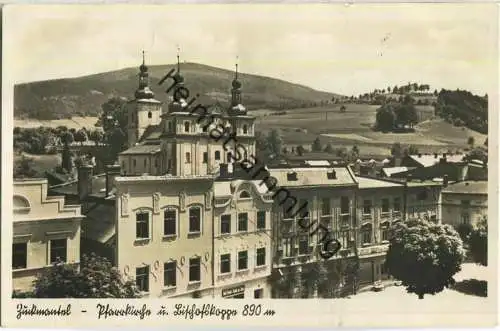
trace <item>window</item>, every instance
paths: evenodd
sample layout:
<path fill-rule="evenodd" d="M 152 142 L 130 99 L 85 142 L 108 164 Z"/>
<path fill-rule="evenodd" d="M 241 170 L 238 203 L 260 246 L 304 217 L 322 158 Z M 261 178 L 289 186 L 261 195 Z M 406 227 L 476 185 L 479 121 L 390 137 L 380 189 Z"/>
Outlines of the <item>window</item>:
<path fill-rule="evenodd" d="M 250 194 L 246 191 L 242 191 L 240 194 L 239 198 L 242 199 L 244 199 L 251 198 Z"/>
<path fill-rule="evenodd" d="M 147 159 L 144 159 L 144 167 L 147 167 Z"/>
<path fill-rule="evenodd" d="M 371 240 L 372 235 L 372 231 L 371 224 L 370 224 L 362 227 L 362 242 L 363 244 L 367 244 L 371 243 L 372 239 Z"/>
<path fill-rule="evenodd" d="M 156 157 L 155 162 L 155 167 L 158 168 L 159 166 L 159 161 Z"/>
<path fill-rule="evenodd" d="M 382 200 L 382 213 L 388 213 L 389 211 L 389 199 L 385 198 L 383 199 Z"/>
<path fill-rule="evenodd" d="M 168 209 L 164 211 L 164 235 L 166 236 L 171 235 L 175 235 L 176 233 L 176 210 Z"/>
<path fill-rule="evenodd" d="M 186 158 L 186 163 L 191 163 L 191 156 L 189 152 L 186 152 L 185 156 Z"/>
<path fill-rule="evenodd" d="M 282 240 L 283 256 L 287 257 L 291 257 L 292 255 L 292 251 L 293 239 L 291 238 L 283 238 Z"/>
<path fill-rule="evenodd" d="M 191 207 L 189 210 L 189 232 L 201 232 L 201 208 L 199 207 Z"/>
<path fill-rule="evenodd" d="M 394 206 L 393 208 L 394 212 L 398 212 L 401 211 L 401 198 L 397 197 L 398 198 L 394 198 Z"/>
<path fill-rule="evenodd" d="M 142 239 L 149 238 L 149 213 L 147 212 L 140 212 L 136 214 L 136 238 L 138 239 Z"/>
<path fill-rule="evenodd" d="M 172 122 L 168 122 L 168 131 L 171 132 L 172 130 Z"/>
<path fill-rule="evenodd" d="M 254 290 L 254 298 L 256 299 L 263 298 L 263 289 L 258 289 Z"/>
<path fill-rule="evenodd" d="M 200 281 L 201 277 L 200 274 L 201 268 L 200 270 L 201 259 L 198 257 L 194 258 L 189 259 L 189 281 L 192 282 L 196 282 Z"/>
<path fill-rule="evenodd" d="M 238 270 L 244 270 L 248 269 L 248 252 L 246 251 L 241 251 L 243 252 L 238 252 Z"/>
<path fill-rule="evenodd" d="M 238 230 L 239 232 L 244 231 L 248 231 L 248 214 L 246 213 L 239 213 L 238 216 Z"/>
<path fill-rule="evenodd" d="M 344 231 L 340 233 L 340 237 L 339 240 L 341 244 L 341 248 L 345 248 L 343 249 L 350 247 L 350 232 L 348 231 Z"/>
<path fill-rule="evenodd" d="M 131 160 L 133 161 L 133 165 L 135 168 L 136 164 L 136 159 Z"/>
<path fill-rule="evenodd" d="M 348 214 L 349 212 L 349 198 L 347 197 L 341 197 L 341 214 Z"/>
<path fill-rule="evenodd" d="M 265 247 L 261 248 L 258 248 L 256 252 L 256 266 L 261 266 L 265 265 L 266 257 L 266 251 Z"/>
<path fill-rule="evenodd" d="M 152 113 L 150 110 L 148 113 L 148 118 L 151 119 L 152 117 Z"/>
<path fill-rule="evenodd" d="M 266 227 L 266 212 L 264 211 L 258 211 L 257 214 L 257 229 L 265 229 Z"/>
<path fill-rule="evenodd" d="M 136 285 L 139 291 L 144 292 L 149 292 L 149 266 L 146 266 L 142 267 L 136 268 Z"/>
<path fill-rule="evenodd" d="M 208 163 L 208 152 L 204 152 L 203 155 L 203 163 Z"/>
<path fill-rule="evenodd" d="M 53 263 L 57 261 L 66 262 L 67 256 L 67 239 L 59 239 L 55 240 L 50 240 L 50 263 Z"/>
<path fill-rule="evenodd" d="M 173 262 L 164 263 L 164 286 L 167 287 L 175 287 L 176 285 L 176 261 L 171 261 Z"/>
<path fill-rule="evenodd" d="M 215 151 L 215 160 L 218 161 L 220 160 L 221 156 L 220 155 L 220 151 Z"/>
<path fill-rule="evenodd" d="M 385 222 L 384 222 L 379 226 L 381 227 L 382 237 L 382 241 L 388 241 L 389 239 L 389 231 L 390 233 L 389 227 L 389 223 Z"/>
<path fill-rule="evenodd" d="M 363 214 L 371 214 L 371 200 L 364 200 L 363 203 Z"/>
<path fill-rule="evenodd" d="M 189 122 L 185 122 L 184 125 L 184 132 L 190 132 L 190 124 Z"/>
<path fill-rule="evenodd" d="M 321 214 L 324 215 L 331 215 L 331 210 L 330 199 L 328 198 L 323 198 L 321 203 L 322 209 Z"/>
<path fill-rule="evenodd" d="M 461 215 L 462 223 L 463 224 L 470 224 L 470 217 L 468 213 L 464 213 Z"/>
<path fill-rule="evenodd" d="M 243 128 L 243 132 L 244 134 L 248 134 L 248 129 L 247 125 L 244 125 Z"/>
<path fill-rule="evenodd" d="M 14 243 L 12 247 L 12 268 L 15 269 L 23 269 L 27 267 L 27 243 Z"/>
<path fill-rule="evenodd" d="M 231 215 L 221 215 L 221 234 L 226 234 L 231 233 Z"/>
<path fill-rule="evenodd" d="M 308 236 L 301 236 L 299 240 L 299 246 L 298 250 L 299 250 L 298 254 L 300 255 L 304 255 L 308 254 L 309 250 L 309 243 Z"/>
<path fill-rule="evenodd" d="M 227 155 L 227 162 L 230 163 L 231 163 L 232 159 L 233 161 L 232 152 L 228 152 Z"/>
<path fill-rule="evenodd" d="M 230 271 L 230 254 L 222 254 L 220 258 L 220 273 L 222 274 L 229 273 Z"/>
<path fill-rule="evenodd" d="M 203 125 L 202 128 L 202 132 L 206 133 L 208 130 L 208 125 Z"/>

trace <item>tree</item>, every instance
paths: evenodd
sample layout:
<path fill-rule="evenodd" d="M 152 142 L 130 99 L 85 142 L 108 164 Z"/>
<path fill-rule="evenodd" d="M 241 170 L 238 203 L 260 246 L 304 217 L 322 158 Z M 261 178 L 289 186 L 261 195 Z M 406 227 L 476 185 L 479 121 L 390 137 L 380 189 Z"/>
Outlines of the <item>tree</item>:
<path fill-rule="evenodd" d="M 74 136 L 74 140 L 77 142 L 83 143 L 83 142 L 88 140 L 87 134 L 85 130 L 83 129 L 81 129 L 77 131 Z"/>
<path fill-rule="evenodd" d="M 376 123 L 375 125 L 377 129 L 385 132 L 393 130 L 395 119 L 394 113 L 391 106 L 390 105 L 386 105 L 381 107 L 377 110 L 376 117 Z"/>
<path fill-rule="evenodd" d="M 83 255 L 80 265 L 80 271 L 76 265 L 57 262 L 50 268 L 46 268 L 34 282 L 34 288 L 32 296 L 38 298 L 139 298 L 140 296 L 134 282 L 130 280 L 124 280 L 119 271 L 105 258 L 93 254 L 89 256 Z"/>
<path fill-rule="evenodd" d="M 487 244 L 488 236 L 488 230 L 487 217 L 485 216 L 474 226 L 469 236 L 469 247 L 471 255 L 474 261 L 475 262 L 484 266 L 487 266 L 487 258 L 488 242 Z"/>
<path fill-rule="evenodd" d="M 74 142 L 74 137 L 73 133 L 69 131 L 64 131 L 66 132 L 62 132 L 60 137 L 61 141 L 63 144 L 67 144 L 69 145 Z"/>
<path fill-rule="evenodd" d="M 393 144 L 391 148 L 391 155 L 395 157 L 401 157 L 402 155 L 402 147 L 400 143 L 398 142 L 397 142 Z"/>
<path fill-rule="evenodd" d="M 305 150 L 303 146 L 302 145 L 298 145 L 296 149 L 297 155 L 302 156 L 304 154 Z"/>
<path fill-rule="evenodd" d="M 62 155 L 61 168 L 65 170 L 68 173 L 70 173 L 72 169 L 72 155 L 68 144 L 65 144 L 63 148 Z"/>
<path fill-rule="evenodd" d="M 95 142 L 96 146 L 97 145 L 104 140 L 104 135 L 102 131 L 98 130 L 94 130 L 90 132 L 89 139 Z"/>
<path fill-rule="evenodd" d="M 456 228 L 456 230 L 462 240 L 464 244 L 467 243 L 468 243 L 470 235 L 473 229 L 472 225 L 469 223 L 460 223 Z"/>
<path fill-rule="evenodd" d="M 471 148 L 474 146 L 475 140 L 473 136 L 469 136 L 467 142 L 467 144 L 471 146 Z"/>
<path fill-rule="evenodd" d="M 314 141 L 312 145 L 311 150 L 314 152 L 320 152 L 322 151 L 322 147 L 319 137 L 317 137 Z"/>
<path fill-rule="evenodd" d="M 13 177 L 16 178 L 32 178 L 37 177 L 38 173 L 37 172 L 34 168 L 34 163 L 32 158 L 28 158 L 24 156 L 19 160 L 14 161 L 14 170 Z"/>
<path fill-rule="evenodd" d="M 279 158 L 281 155 L 283 142 L 282 138 L 279 133 L 278 130 L 274 129 L 268 134 L 267 139 L 267 147 L 271 155 L 275 158 Z"/>
<path fill-rule="evenodd" d="M 328 143 L 324 150 L 324 152 L 329 153 L 333 153 L 334 151 L 334 150 L 331 144 L 329 143 Z"/>
<path fill-rule="evenodd" d="M 417 294 L 419 299 L 423 299 L 425 294 L 433 294 L 441 292 L 445 287 L 449 287 L 455 283 L 453 276 L 461 270 L 460 266 L 464 259 L 465 255 L 462 241 L 459 235 L 450 225 L 431 222 L 424 220 L 412 219 L 406 222 L 399 222 L 394 226 L 386 259 L 386 264 L 389 274 L 402 282 L 408 292 Z"/>

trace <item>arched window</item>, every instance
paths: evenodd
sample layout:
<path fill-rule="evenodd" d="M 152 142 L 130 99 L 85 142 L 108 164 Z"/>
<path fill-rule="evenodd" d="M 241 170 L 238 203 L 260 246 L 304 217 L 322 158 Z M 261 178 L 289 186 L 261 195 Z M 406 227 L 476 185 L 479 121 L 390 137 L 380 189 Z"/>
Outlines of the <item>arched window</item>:
<path fill-rule="evenodd" d="M 151 119 L 152 117 L 152 113 L 150 110 L 148 113 L 148 118 Z"/>
<path fill-rule="evenodd" d="M 15 213 L 26 213 L 30 211 L 30 205 L 29 201 L 25 198 L 21 196 L 17 195 L 14 195 L 13 198 L 13 208 Z"/>
<path fill-rule="evenodd" d="M 246 191 L 242 191 L 239 196 L 240 199 L 244 199 L 251 198 L 250 194 Z"/>
<path fill-rule="evenodd" d="M 247 125 L 244 125 L 243 128 L 243 133 L 246 134 L 248 133 L 248 129 Z"/>
<path fill-rule="evenodd" d="M 184 125 L 184 131 L 186 132 L 190 132 L 190 124 L 189 122 L 185 122 Z"/>
<path fill-rule="evenodd" d="M 216 161 L 220 160 L 221 157 L 220 152 L 221 151 L 215 151 L 215 160 L 218 160 Z"/>

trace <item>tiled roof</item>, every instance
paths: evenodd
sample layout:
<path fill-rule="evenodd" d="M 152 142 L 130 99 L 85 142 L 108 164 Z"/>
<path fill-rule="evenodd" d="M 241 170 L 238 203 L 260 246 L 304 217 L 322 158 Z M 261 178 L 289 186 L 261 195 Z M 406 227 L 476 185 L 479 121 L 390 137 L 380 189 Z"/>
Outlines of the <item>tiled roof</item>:
<path fill-rule="evenodd" d="M 378 188 L 399 187 L 403 187 L 403 183 L 397 183 L 389 181 L 384 180 L 357 176 L 356 179 L 359 184 L 359 188 L 362 189 Z"/>
<path fill-rule="evenodd" d="M 161 134 L 162 134 L 160 125 L 149 125 L 144 132 L 142 136 L 139 140 L 141 142 L 145 140 L 156 140 L 160 139 Z"/>
<path fill-rule="evenodd" d="M 57 194 L 66 195 L 78 195 L 78 186 L 77 181 L 73 181 L 66 184 L 53 186 L 49 188 L 50 191 Z M 105 174 L 101 174 L 92 177 L 92 190 L 91 194 L 105 194 L 106 182 L 106 178 Z"/>
<path fill-rule="evenodd" d="M 443 189 L 443 193 L 467 194 L 488 194 L 488 181 L 465 181 L 463 182 L 459 182 L 451 184 L 447 187 Z"/>
<path fill-rule="evenodd" d="M 269 171 L 271 176 L 277 179 L 277 185 L 281 187 L 319 186 L 337 186 L 354 185 L 356 184 L 353 178 L 347 168 L 335 168 L 325 167 L 323 168 L 300 168 L 270 169 Z M 326 176 L 330 170 L 334 169 L 336 174 L 335 179 L 330 179 Z M 288 174 L 295 171 L 297 175 L 297 180 L 289 180 Z"/>
<path fill-rule="evenodd" d="M 131 147 L 128 149 L 120 153 L 120 155 L 144 154 L 155 154 L 161 151 L 160 145 L 156 144 L 151 144 L 153 145 L 138 145 Z"/>

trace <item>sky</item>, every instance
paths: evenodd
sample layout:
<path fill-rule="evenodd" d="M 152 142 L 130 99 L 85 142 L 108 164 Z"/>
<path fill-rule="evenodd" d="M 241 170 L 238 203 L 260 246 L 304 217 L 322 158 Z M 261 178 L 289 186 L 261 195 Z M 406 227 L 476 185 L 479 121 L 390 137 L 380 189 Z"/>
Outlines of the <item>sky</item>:
<path fill-rule="evenodd" d="M 4 8 L 4 49 L 9 52 L 3 66 L 15 83 L 79 76 L 138 66 L 142 60 L 141 51 L 145 51 L 148 65 L 175 63 L 178 46 L 182 61 L 195 62 L 233 70 L 236 57 L 242 72 L 269 76 L 309 86 L 315 89 L 349 95 L 369 92 L 374 89 L 414 82 L 429 84 L 431 88 L 466 89 L 481 95 L 492 90 L 498 67 L 496 61 L 496 50 L 498 39 L 498 7 L 493 4 L 390 4 L 262 5 L 204 5 L 107 5 L 21 5 Z"/>

